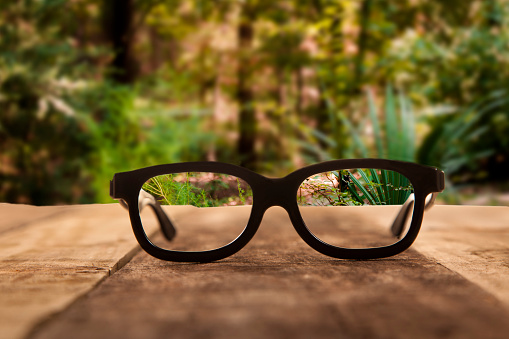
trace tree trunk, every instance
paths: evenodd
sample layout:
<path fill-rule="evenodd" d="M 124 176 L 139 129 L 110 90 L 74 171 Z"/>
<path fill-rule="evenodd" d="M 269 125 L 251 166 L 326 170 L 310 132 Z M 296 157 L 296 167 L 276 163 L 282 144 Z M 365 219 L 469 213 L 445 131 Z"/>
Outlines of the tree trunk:
<path fill-rule="evenodd" d="M 361 30 L 358 39 L 358 52 L 355 60 L 354 69 L 354 77 L 349 90 L 349 95 L 356 95 L 361 92 L 360 88 L 362 84 L 363 78 L 363 67 L 367 45 L 369 27 L 372 3 L 372 0 L 364 0 L 361 6 L 360 13 L 360 26 Z"/>
<path fill-rule="evenodd" d="M 114 57 L 111 63 L 113 70 L 110 76 L 111 79 L 120 83 L 129 84 L 135 82 L 137 70 L 134 59 L 132 55 L 132 40 L 133 36 L 132 32 L 134 9 L 134 0 L 104 0 L 104 14 L 106 35 L 110 42 L 114 52 Z"/>
<path fill-rule="evenodd" d="M 287 103 L 285 83 L 285 71 L 281 68 L 277 67 L 274 71 L 276 76 L 277 84 L 272 93 L 273 98 L 276 103 L 275 111 L 270 114 L 269 117 L 276 121 L 279 134 L 275 136 L 276 142 L 275 148 L 277 146 L 276 155 L 278 161 L 283 161 L 289 159 L 289 150 L 288 139 L 290 136 L 288 126 L 290 123 L 290 111 L 288 108 Z"/>
<path fill-rule="evenodd" d="M 255 144 L 256 132 L 256 125 L 255 112 L 253 98 L 253 92 L 250 86 L 250 51 L 252 46 L 254 31 L 251 18 L 243 12 L 241 22 L 238 28 L 239 53 L 238 78 L 237 92 L 236 96 L 239 107 L 239 135 L 238 150 L 242 166 L 255 170 L 256 164 Z"/>

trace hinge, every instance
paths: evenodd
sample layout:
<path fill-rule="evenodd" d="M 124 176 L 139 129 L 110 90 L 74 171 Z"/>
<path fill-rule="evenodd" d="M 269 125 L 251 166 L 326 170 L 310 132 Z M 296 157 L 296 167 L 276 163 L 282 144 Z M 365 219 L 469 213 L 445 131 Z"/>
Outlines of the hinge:
<path fill-rule="evenodd" d="M 437 187 L 439 191 L 440 192 L 442 192 L 444 190 L 445 186 L 445 175 L 443 171 L 437 169 Z"/>
<path fill-rule="evenodd" d="M 111 198 L 115 199 L 115 195 L 114 182 L 112 179 L 110 182 L 110 197 L 113 197 Z"/>

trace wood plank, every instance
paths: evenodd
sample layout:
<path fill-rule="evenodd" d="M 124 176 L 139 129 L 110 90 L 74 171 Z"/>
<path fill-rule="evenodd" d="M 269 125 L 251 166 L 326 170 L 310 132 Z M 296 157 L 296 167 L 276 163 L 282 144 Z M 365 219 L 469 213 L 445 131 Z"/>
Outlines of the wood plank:
<path fill-rule="evenodd" d="M 61 213 L 70 212 L 74 209 L 79 208 L 78 206 L 63 206 L 41 207 L 26 205 L 19 205 L 4 203 L 0 203 L 0 234 L 18 227 L 29 224 L 35 220 L 39 221 L 42 219 L 54 216 Z"/>
<path fill-rule="evenodd" d="M 188 338 L 258 338 L 262 337 L 285 338 L 506 338 L 509 331 L 509 313 L 504 304 L 490 294 L 453 271 L 411 249 L 400 255 L 383 260 L 353 261 L 331 259 L 313 251 L 295 233 L 283 209 L 275 208 L 268 211 L 258 233 L 249 245 L 236 255 L 218 262 L 207 264 L 183 264 L 160 261 L 141 252 L 128 264 L 90 293 L 87 298 L 79 301 L 50 321 L 43 324 L 32 333 L 31 338 L 116 338 L 154 338 L 165 337 Z M 454 210 L 457 218 L 469 215 L 461 210 Z M 367 221 L 376 217 L 368 212 L 364 215 Z M 438 212 L 437 221 L 443 216 Z M 436 219 L 426 218 L 427 223 Z M 445 207 L 443 213 L 449 213 Z"/>
<path fill-rule="evenodd" d="M 422 230 L 414 246 L 421 253 L 435 260 L 444 266 L 462 275 L 497 297 L 509 307 L 509 207 L 453 206 L 435 206 L 425 217 Z"/>
<path fill-rule="evenodd" d="M 84 295 L 105 278 L 129 261 L 139 248 L 133 236 L 126 211 L 116 205 L 99 205 L 56 207 L 11 206 L 1 205 L 2 216 L 8 216 L 3 220 L 4 230 L 0 235 L 0 338 L 24 338 L 36 324 L 55 313 L 65 309 L 78 298 Z M 12 225 L 4 220 L 11 219 Z"/>

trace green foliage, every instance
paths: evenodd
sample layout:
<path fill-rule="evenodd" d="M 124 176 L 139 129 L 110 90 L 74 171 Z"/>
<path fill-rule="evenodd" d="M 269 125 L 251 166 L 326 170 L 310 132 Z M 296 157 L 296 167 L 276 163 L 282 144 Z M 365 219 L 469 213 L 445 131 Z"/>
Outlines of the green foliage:
<path fill-rule="evenodd" d="M 30 203 L 39 205 L 69 202 L 92 202 L 94 193 L 88 186 L 89 178 L 81 172 L 88 164 L 87 157 L 93 148 L 84 126 L 78 118 L 77 113 L 71 104 L 72 98 L 78 94 L 81 83 L 70 78 L 75 72 L 70 65 L 75 61 L 76 53 L 64 36 L 62 28 L 56 21 L 64 25 L 69 21 L 62 10 L 56 10 L 55 6 L 65 6 L 65 1 L 25 1 L 1 4 L 0 28 L 0 104 L 3 108 L 0 117 L 0 140 L 2 163 L 0 170 L 0 200 L 4 201 Z"/>
<path fill-rule="evenodd" d="M 217 202 L 206 194 L 205 190 L 201 189 L 190 184 L 189 181 L 181 182 L 173 180 L 175 175 L 165 175 L 152 178 L 150 182 L 143 184 L 143 189 L 149 193 L 159 198 L 161 203 L 165 205 L 190 205 L 198 207 L 211 207 L 218 206 Z"/>
<path fill-rule="evenodd" d="M 424 140 L 418 154 L 418 161 L 422 163 L 434 164 L 443 167 L 453 182 L 460 182 L 486 179 L 489 175 L 486 170 L 490 167 L 487 159 L 494 157 L 500 157 L 503 161 L 509 154 L 509 138 L 506 134 L 509 130 L 509 117 L 505 110 L 508 103 L 506 92 L 500 91 L 491 95 L 486 99 L 461 111 L 454 111 L 450 113 L 431 115 L 428 120 L 432 130 Z M 496 163 L 492 165 L 500 168 L 491 168 L 491 178 L 503 177 L 504 165 Z"/>
<path fill-rule="evenodd" d="M 180 173 L 157 176 L 152 178 L 143 185 L 143 190 L 153 195 L 162 205 L 190 205 L 198 207 L 215 207 L 229 205 L 244 205 L 252 203 L 252 192 L 249 187 L 245 187 L 237 177 L 234 181 L 229 180 L 229 176 L 219 174 L 215 174 L 216 179 L 203 178 L 203 174 L 195 173 Z"/>
<path fill-rule="evenodd" d="M 338 153 L 335 148 L 344 147 L 341 152 L 347 158 L 368 158 L 368 157 L 407 161 L 415 161 L 416 148 L 417 142 L 415 133 L 416 125 L 414 114 L 408 98 L 401 92 L 396 96 L 391 86 L 387 86 L 385 94 L 385 106 L 383 120 L 380 122 L 380 114 L 377 103 L 371 90 L 367 90 L 368 114 L 355 124 L 329 101 L 328 105 L 329 115 L 333 125 L 342 124 L 347 135 L 341 137 L 346 139 L 348 143 L 339 143 L 328 135 L 321 133 L 317 130 L 304 125 L 300 125 L 309 140 L 301 144 L 304 149 L 320 160 L 334 159 L 333 155 Z M 325 151 L 313 140 L 317 140 L 327 145 Z"/>
<path fill-rule="evenodd" d="M 411 162 L 415 160 L 416 145 L 417 143 L 415 133 L 416 126 L 415 122 L 414 113 L 410 105 L 408 98 L 401 92 L 396 96 L 391 86 L 387 86 L 385 96 L 385 107 L 383 124 L 380 123 L 376 102 L 371 91 L 367 90 L 368 107 L 369 113 L 368 115 L 371 125 L 374 142 L 376 146 L 376 150 L 375 157 L 396 160 L 408 161 Z M 356 152 L 361 152 L 362 157 L 368 157 L 367 147 L 364 140 L 360 136 L 361 131 L 353 126 L 342 117 L 341 118 L 353 136 L 353 142 L 349 152 L 356 154 Z"/>
<path fill-rule="evenodd" d="M 0 3 L 0 162 L 0 200 L 38 204 L 110 202 L 105 185 L 114 172 L 161 163 L 210 159 L 237 163 L 247 155 L 241 153 L 240 140 L 248 140 L 255 155 L 257 169 L 279 176 L 307 163 L 334 158 L 374 157 L 414 161 L 444 168 L 454 184 L 485 180 L 507 180 L 509 169 L 509 103 L 505 98 L 509 84 L 509 3 L 504 0 L 399 1 L 383 0 L 272 1 L 266 0 L 226 1 L 133 1 L 134 20 L 126 38 L 133 64 L 139 65 L 133 86 L 122 86 L 107 80 L 112 62 L 121 51 L 112 48 L 105 21 L 116 13 L 106 13 L 105 1 L 31 0 Z M 236 189 L 237 199 L 249 198 L 241 185 Z M 248 107 L 251 119 L 238 112 Z M 359 194 L 369 201 L 369 196 L 356 189 Z M 352 191 L 346 199 L 356 201 Z"/>
<path fill-rule="evenodd" d="M 426 110 L 432 113 L 425 118 L 431 129 L 419 150 L 418 162 L 443 167 L 453 183 L 492 180 L 506 180 L 509 167 L 509 103 L 506 99 L 509 75 L 509 47 L 507 43 L 509 36 L 509 4 L 505 1 L 485 1 L 476 3 L 466 2 L 457 10 L 466 12 L 476 6 L 476 10 L 449 25 L 440 25 L 425 34 L 406 33 L 393 50 L 388 59 L 395 69 L 395 81 L 400 86 L 411 89 L 416 100 L 422 106 L 431 106 Z"/>
<path fill-rule="evenodd" d="M 92 184 L 97 194 L 95 198 L 99 203 L 112 201 L 104 187 L 114 172 L 125 171 L 157 164 L 185 161 L 196 161 L 204 158 L 208 144 L 213 143 L 216 137 L 212 133 L 205 130 L 208 114 L 196 109 L 186 109 L 187 113 L 182 113 L 184 108 L 170 110 L 157 104 L 140 100 L 136 90 L 131 87 L 104 82 L 90 87 L 80 103 L 80 107 L 84 110 L 88 107 L 94 107 L 95 111 L 80 115 L 90 133 L 93 150 L 91 157 L 91 164 L 87 171 L 93 179 Z"/>
<path fill-rule="evenodd" d="M 507 87 L 507 67 L 509 60 L 507 56 L 509 49 L 507 42 L 509 35 L 509 4 L 505 1 L 486 1 L 480 2 L 466 1 L 463 5 L 463 11 L 471 11 L 471 15 L 467 15 L 461 20 L 452 22 L 448 25 L 438 26 L 422 35 L 415 31 L 409 31 L 402 35 L 400 40 L 393 44 L 391 52 L 387 57 L 388 67 L 393 69 L 394 81 L 400 86 L 412 89 L 416 98 L 426 103 L 436 103 L 462 106 L 475 103 L 489 94 Z"/>
<path fill-rule="evenodd" d="M 347 170 L 335 171 L 319 174 L 311 178 L 306 179 L 301 185 L 299 193 L 299 204 L 304 205 L 343 206 L 378 205 L 402 205 L 413 191 L 413 187 L 407 178 L 396 172 L 386 170 L 368 169 L 357 169 L 355 170 Z"/>
<path fill-rule="evenodd" d="M 413 188 L 409 180 L 404 176 L 397 172 L 385 170 L 367 169 L 357 169 L 354 173 L 350 173 L 346 176 L 341 176 L 341 180 L 347 183 L 349 191 L 358 203 L 366 201 L 371 205 L 401 205 L 408 199 L 409 195 L 413 192 Z M 360 178 L 356 178 L 355 174 L 359 174 Z M 335 173 L 335 175 L 339 178 L 339 174 Z"/>
<path fill-rule="evenodd" d="M 246 196 L 245 198 L 246 191 L 241 187 L 241 183 L 239 179 L 237 177 L 237 185 L 238 193 L 241 205 L 245 205 L 246 203 Z"/>

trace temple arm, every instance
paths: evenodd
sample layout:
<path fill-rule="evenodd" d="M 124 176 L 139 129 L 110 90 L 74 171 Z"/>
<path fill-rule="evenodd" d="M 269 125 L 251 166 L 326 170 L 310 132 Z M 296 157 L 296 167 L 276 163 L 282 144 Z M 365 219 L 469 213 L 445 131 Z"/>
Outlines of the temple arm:
<path fill-rule="evenodd" d="M 391 227 L 391 231 L 394 236 L 400 238 L 403 232 L 405 227 L 404 227 L 409 218 L 412 213 L 415 198 L 413 192 L 407 199 L 405 203 L 402 206 Z M 432 193 L 426 197 L 425 207 L 424 209 L 425 211 L 431 208 L 434 204 L 436 197 L 437 193 Z"/>
<path fill-rule="evenodd" d="M 146 205 L 150 206 L 153 210 L 159 222 L 161 230 L 166 239 L 171 241 L 176 235 L 176 230 L 173 224 L 169 218 L 163 210 L 159 202 L 150 194 L 143 190 L 140 190 L 138 201 L 138 207 L 140 212 Z M 128 209 L 126 202 L 120 198 L 119 202 L 124 208 Z"/>

